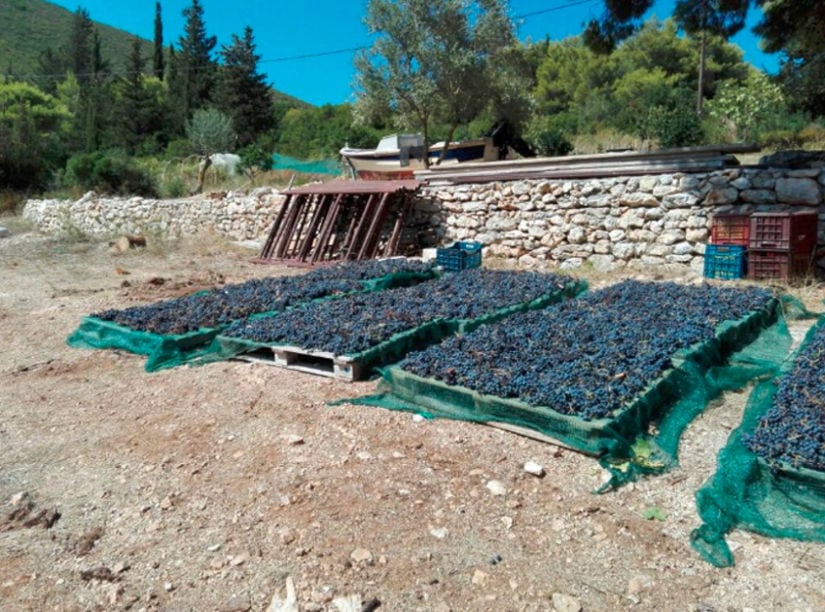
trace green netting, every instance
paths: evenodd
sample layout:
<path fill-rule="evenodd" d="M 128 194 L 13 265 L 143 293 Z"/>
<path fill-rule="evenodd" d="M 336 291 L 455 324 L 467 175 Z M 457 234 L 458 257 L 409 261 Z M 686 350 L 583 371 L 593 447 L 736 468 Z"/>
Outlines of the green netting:
<path fill-rule="evenodd" d="M 793 538 L 808 541 L 825 541 L 825 473 L 787 466 L 770 466 L 742 444 L 742 435 L 754 430 L 762 417 L 772 405 L 776 388 L 775 379 L 768 379 L 757 384 L 749 398 L 741 425 L 731 434 L 726 445 L 719 453 L 717 473 L 696 493 L 697 508 L 703 524 L 691 534 L 691 544 L 706 561 L 718 567 L 726 567 L 734 564 L 734 558 L 725 539 L 726 533 L 735 528 L 741 528 L 771 537 Z M 779 376 L 791 370 L 796 353 L 802 350 L 819 327 L 825 324 L 823 317 L 809 332 L 799 349 L 780 367 Z"/>
<path fill-rule="evenodd" d="M 218 360 L 224 357 L 210 358 L 213 354 L 222 350 L 220 344 L 213 342 L 219 334 L 228 324 L 213 328 L 204 328 L 185 334 L 161 334 L 133 329 L 99 318 L 88 316 L 82 319 L 80 325 L 67 339 L 67 344 L 74 348 L 99 349 L 119 349 L 147 357 L 144 370 L 151 372 L 190 363 L 200 363 Z M 439 274 L 434 269 L 429 271 L 399 271 L 375 278 L 360 281 L 362 292 L 372 292 L 407 286 L 435 278 Z M 320 298 L 311 301 L 322 301 L 341 298 L 351 294 L 337 294 Z M 279 312 L 256 313 L 249 318 L 277 316 Z"/>
<path fill-rule="evenodd" d="M 317 174 L 333 176 L 338 176 L 346 173 L 344 168 L 340 162 L 335 160 L 302 160 L 289 156 L 277 154 L 272 154 L 273 170 L 283 170 L 309 174 Z"/>
<path fill-rule="evenodd" d="M 362 373 L 366 374 L 374 368 L 396 362 L 410 352 L 436 343 L 453 334 L 460 333 L 468 333 L 482 325 L 493 323 L 519 312 L 541 309 L 567 298 L 573 297 L 586 290 L 588 284 L 584 281 L 579 280 L 571 282 L 562 289 L 552 294 L 524 303 L 513 305 L 474 319 L 435 319 L 394 335 L 382 342 L 361 352 L 337 356 L 358 364 Z M 218 335 L 212 343 L 214 360 L 228 359 L 246 353 L 252 353 L 262 349 L 295 348 L 294 345 L 263 343 L 232 337 Z M 302 347 L 311 351 L 313 347 Z"/>
<path fill-rule="evenodd" d="M 788 349 L 790 338 L 779 311 L 779 302 L 774 300 L 769 306 L 734 322 L 725 322 L 718 327 L 714 338 L 676 353 L 672 360 L 672 367 L 653 383 L 634 401 L 620 410 L 611 418 L 587 421 L 578 417 L 563 414 L 549 407 L 536 407 L 517 400 L 479 394 L 469 389 L 414 375 L 396 366 L 383 369 L 378 394 L 347 401 L 352 403 L 420 413 L 430 417 L 440 417 L 479 422 L 501 422 L 528 428 L 540 432 L 582 452 L 599 457 L 602 464 L 612 472 L 612 479 L 602 490 L 616 487 L 643 474 L 665 471 L 676 464 L 679 440 L 684 429 L 707 405 L 708 400 L 724 389 L 739 387 L 754 377 L 775 371 Z"/>
<path fill-rule="evenodd" d="M 95 317 L 87 316 L 82 319 L 80 325 L 67 339 L 67 344 L 74 348 L 103 349 L 119 349 L 148 357 L 145 368 L 148 372 L 167 367 L 172 367 L 192 358 L 215 338 L 220 330 L 216 328 L 204 329 L 181 335 L 161 335 L 155 333 L 135 330 Z"/>

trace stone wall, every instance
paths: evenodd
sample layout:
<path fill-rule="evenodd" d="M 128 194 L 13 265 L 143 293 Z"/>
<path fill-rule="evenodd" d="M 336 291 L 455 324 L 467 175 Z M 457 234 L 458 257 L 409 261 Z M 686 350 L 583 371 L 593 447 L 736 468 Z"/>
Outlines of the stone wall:
<path fill-rule="evenodd" d="M 432 214 L 430 221 L 439 229 L 441 241 L 474 240 L 485 245 L 485 255 L 513 260 L 525 267 L 560 266 L 567 269 L 587 265 L 605 271 L 637 264 L 648 266 L 682 264 L 701 272 L 713 214 L 723 212 L 814 210 L 819 212 L 819 245 L 825 244 L 825 168 L 791 170 L 737 167 L 718 171 L 694 174 L 676 174 L 572 180 L 527 180 L 426 188 L 423 195 L 442 212 Z"/>
<path fill-rule="evenodd" d="M 711 172 L 589 179 L 527 180 L 423 188 L 409 227 L 405 230 L 406 243 L 415 248 L 444 245 L 456 240 L 474 240 L 483 243 L 485 257 L 501 257 L 526 267 L 560 266 L 567 269 L 586 265 L 605 271 L 636 265 L 682 264 L 701 272 L 713 214 L 725 212 L 816 210 L 820 216 L 818 243 L 825 246 L 825 168 L 784 169 L 739 167 Z M 173 237 L 209 232 L 237 240 L 264 240 L 285 197 L 270 187 L 248 192 L 229 192 L 175 200 L 101 198 L 91 192 L 78 201 L 32 200 L 25 205 L 24 216 L 50 234 L 71 231 L 104 238 L 120 234 L 157 233 Z"/>
<path fill-rule="evenodd" d="M 91 191 L 77 201 L 57 200 L 29 200 L 24 207 L 23 216 L 47 233 L 57 234 L 72 233 L 103 238 L 124 234 L 153 234 L 174 237 L 204 233 L 212 233 L 236 240 L 255 240 L 265 238 L 284 199 L 274 188 L 260 188 L 250 192 L 215 193 L 182 199 L 158 200 L 139 198 L 121 198 L 101 197 Z"/>

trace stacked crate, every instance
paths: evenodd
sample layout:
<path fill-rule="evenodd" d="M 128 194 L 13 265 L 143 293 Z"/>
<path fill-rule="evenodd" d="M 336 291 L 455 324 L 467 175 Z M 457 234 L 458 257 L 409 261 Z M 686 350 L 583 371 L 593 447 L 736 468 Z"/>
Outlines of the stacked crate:
<path fill-rule="evenodd" d="M 749 241 L 748 277 L 754 280 L 776 280 L 787 281 L 794 277 L 804 276 L 809 273 L 817 243 L 818 214 L 813 211 L 754 213 L 750 218 Z"/>
<path fill-rule="evenodd" d="M 751 227 L 749 214 L 724 213 L 715 215 L 712 221 L 711 234 L 711 244 L 707 245 L 705 252 L 704 267 L 704 276 L 708 278 L 727 279 L 742 279 L 747 270 L 747 252 Z"/>

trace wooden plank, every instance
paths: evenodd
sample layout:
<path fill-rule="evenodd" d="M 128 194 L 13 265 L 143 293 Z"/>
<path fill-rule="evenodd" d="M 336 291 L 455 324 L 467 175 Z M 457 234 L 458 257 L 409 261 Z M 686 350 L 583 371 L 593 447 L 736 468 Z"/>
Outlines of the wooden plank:
<path fill-rule="evenodd" d="M 337 356 L 329 352 L 317 351 L 291 346 L 274 346 L 272 347 L 263 347 L 253 352 L 237 355 L 237 359 L 253 363 L 258 363 L 350 382 L 361 380 L 368 370 L 358 361 L 345 356 Z"/>

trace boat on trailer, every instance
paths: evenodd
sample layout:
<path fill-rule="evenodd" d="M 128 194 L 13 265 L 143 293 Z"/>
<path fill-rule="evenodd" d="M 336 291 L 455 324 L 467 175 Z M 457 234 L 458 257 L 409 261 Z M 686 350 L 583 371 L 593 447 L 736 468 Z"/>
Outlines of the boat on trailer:
<path fill-rule="evenodd" d="M 419 134 L 409 135 L 393 134 L 382 138 L 375 149 L 364 149 L 345 147 L 339 151 L 350 166 L 355 177 L 367 180 L 389 180 L 410 179 L 414 177 L 414 171 L 426 169 L 423 136 Z M 440 165 L 453 165 L 468 162 L 494 161 L 499 159 L 498 150 L 490 136 L 471 140 L 451 142 Z M 444 141 L 433 144 L 428 148 L 427 155 L 430 166 L 434 166 L 443 153 Z"/>

